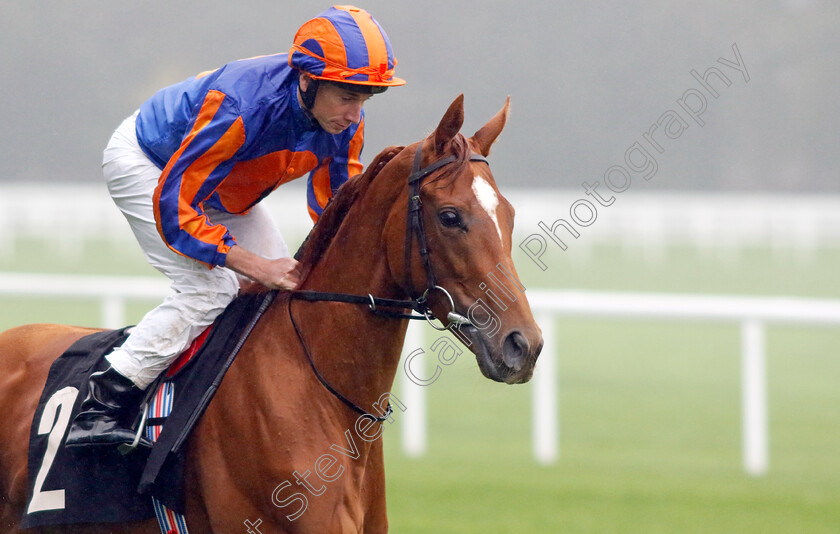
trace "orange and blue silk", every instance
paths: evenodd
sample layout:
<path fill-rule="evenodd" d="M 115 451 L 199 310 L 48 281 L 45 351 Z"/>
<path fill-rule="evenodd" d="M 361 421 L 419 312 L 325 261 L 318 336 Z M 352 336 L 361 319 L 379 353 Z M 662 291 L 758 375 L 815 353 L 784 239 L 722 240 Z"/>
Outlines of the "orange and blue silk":
<path fill-rule="evenodd" d="M 315 77 L 359 83 L 369 83 L 389 85 L 393 77 L 396 62 L 390 42 L 381 26 L 366 12 L 350 6 L 333 6 L 305 25 L 295 39 L 296 44 L 292 48 L 289 60 L 291 64 Z M 405 81 L 401 81 L 393 85 L 401 85 Z"/>
<path fill-rule="evenodd" d="M 237 243 L 226 227 L 210 222 L 205 211 L 209 208 L 235 214 L 243 214 L 279 186 L 309 173 L 307 199 L 310 216 L 316 221 L 334 192 L 350 177 L 363 171 L 359 160 L 363 145 L 364 114 L 361 121 L 336 136 L 326 132 L 301 109 L 297 97 L 298 75 L 289 65 L 286 53 L 236 61 L 163 89 L 141 106 L 136 123 L 137 138 L 142 149 L 162 171 L 153 201 L 158 230 L 164 241 L 175 252 L 212 266 L 224 265 L 227 252 Z"/>

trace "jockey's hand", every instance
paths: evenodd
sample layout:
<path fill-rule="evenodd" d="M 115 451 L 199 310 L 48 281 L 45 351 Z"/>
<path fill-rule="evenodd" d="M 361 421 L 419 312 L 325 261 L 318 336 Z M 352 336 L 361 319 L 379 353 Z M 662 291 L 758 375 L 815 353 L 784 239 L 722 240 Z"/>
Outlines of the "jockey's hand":
<path fill-rule="evenodd" d="M 296 289 L 300 283 L 301 272 L 299 263 L 292 258 L 266 259 L 239 246 L 234 246 L 228 251 L 225 266 L 266 286 L 271 289 Z"/>
<path fill-rule="evenodd" d="M 291 258 L 281 258 L 272 260 L 265 260 L 267 263 L 267 270 L 264 277 L 256 280 L 271 289 L 287 289 L 292 290 L 297 288 L 300 283 L 300 278 L 301 274 L 299 262 Z"/>

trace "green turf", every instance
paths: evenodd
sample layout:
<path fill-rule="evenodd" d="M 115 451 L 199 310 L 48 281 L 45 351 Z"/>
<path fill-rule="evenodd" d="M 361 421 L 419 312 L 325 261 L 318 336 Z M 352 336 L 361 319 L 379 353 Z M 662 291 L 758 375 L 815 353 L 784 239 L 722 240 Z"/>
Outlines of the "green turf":
<path fill-rule="evenodd" d="M 742 468 L 740 416 L 740 335 L 736 325 L 646 321 L 565 319 L 556 321 L 558 404 L 560 427 L 560 460 L 551 467 L 537 465 L 531 453 L 531 385 L 503 386 L 482 378 L 471 353 L 465 353 L 428 388 L 428 453 L 416 460 L 401 452 L 400 418 L 385 434 L 389 514 L 393 533 L 830 533 L 840 532 L 840 333 L 834 328 L 772 326 L 767 329 L 770 444 L 770 471 L 765 477 L 749 478 Z M 818 250 L 812 257 L 798 258 L 790 253 L 751 249 L 726 257 L 711 257 L 689 247 L 669 248 L 658 261 L 619 247 L 598 246 L 583 254 L 547 253 L 545 272 L 520 256 L 517 264 L 523 283 L 531 290 L 543 288 L 797 296 L 840 298 L 840 252 Z M 0 257 L 0 271 L 57 272 L 151 275 L 136 251 L 89 242 L 75 258 L 58 260 L 45 244 L 18 242 L 14 258 Z M 96 304 L 0 299 L 0 329 L 36 320 L 95 325 L 100 315 Z M 128 321 L 136 321 L 151 304 L 138 302 L 129 309 Z M 436 333 L 429 332 L 423 343 L 430 343 Z"/>
<path fill-rule="evenodd" d="M 562 341 L 558 362 L 561 461 L 551 467 L 540 467 L 530 460 L 530 386 L 493 385 L 480 378 L 471 357 L 465 356 L 429 387 L 429 454 L 419 461 L 403 457 L 395 427 L 387 435 L 391 519 L 396 532 L 780 532 L 836 532 L 840 521 L 840 429 L 838 412 L 840 369 L 837 347 L 840 335 L 825 329 L 774 329 L 769 336 L 768 391 L 770 400 L 771 464 L 769 475 L 754 480 L 744 474 L 741 461 L 738 332 L 734 327 L 621 322 L 560 321 L 557 326 L 557 338 Z"/>

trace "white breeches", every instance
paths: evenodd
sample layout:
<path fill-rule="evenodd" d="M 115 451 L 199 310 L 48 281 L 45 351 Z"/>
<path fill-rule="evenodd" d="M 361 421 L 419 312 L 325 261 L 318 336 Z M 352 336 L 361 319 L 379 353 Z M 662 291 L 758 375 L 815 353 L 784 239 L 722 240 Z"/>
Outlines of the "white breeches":
<path fill-rule="evenodd" d="M 148 387 L 197 336 L 218 317 L 239 292 L 239 277 L 232 270 L 222 267 L 209 268 L 204 264 L 178 254 L 167 247 L 157 230 L 153 212 L 152 199 L 161 171 L 143 152 L 138 143 L 135 132 L 136 112 L 117 128 L 103 154 L 103 172 L 111 197 L 126 218 L 149 263 L 172 280 L 172 293 L 159 306 L 147 313 L 135 328 L 124 344 L 106 357 L 113 367 L 142 389 Z M 222 223 L 245 249 L 270 259 L 290 256 L 288 248 L 267 209 L 259 204 L 243 215 L 234 215 L 213 210 L 205 212 L 212 223 Z"/>

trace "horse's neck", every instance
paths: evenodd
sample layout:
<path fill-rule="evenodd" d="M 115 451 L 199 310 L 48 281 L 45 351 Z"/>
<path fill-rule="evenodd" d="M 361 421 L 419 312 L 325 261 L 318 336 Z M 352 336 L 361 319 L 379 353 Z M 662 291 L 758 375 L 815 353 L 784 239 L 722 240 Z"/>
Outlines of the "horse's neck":
<path fill-rule="evenodd" d="M 293 303 L 296 322 L 301 326 L 315 363 L 332 385 L 350 395 L 366 409 L 382 395 L 390 390 L 396 371 L 406 328 L 405 321 L 375 315 L 364 305 L 341 303 L 301 303 Z M 330 246 L 308 275 L 301 288 L 312 290 L 392 298 L 399 298 L 403 294 L 391 277 L 382 240 L 385 218 L 381 212 L 373 214 L 365 206 L 365 199 L 361 198 L 345 219 Z"/>

